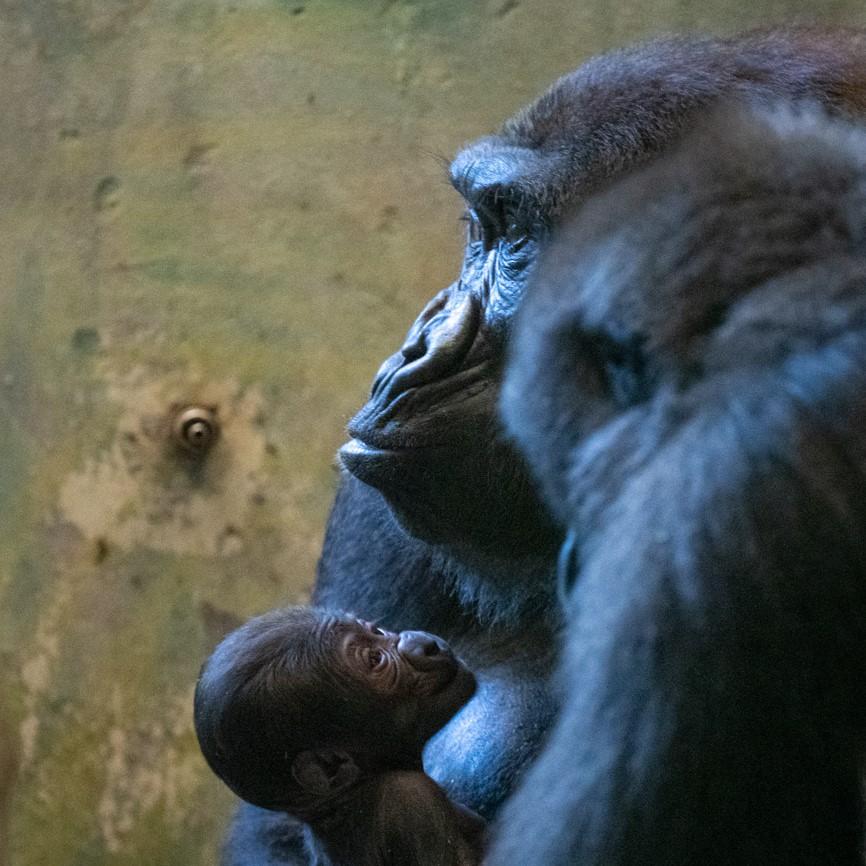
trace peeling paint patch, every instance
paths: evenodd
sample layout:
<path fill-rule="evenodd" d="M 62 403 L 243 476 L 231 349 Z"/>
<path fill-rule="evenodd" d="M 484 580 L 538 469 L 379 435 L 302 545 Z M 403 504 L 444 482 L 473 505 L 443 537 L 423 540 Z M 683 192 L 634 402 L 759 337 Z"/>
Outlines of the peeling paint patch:
<path fill-rule="evenodd" d="M 24 768 L 34 759 L 40 726 L 40 713 L 42 700 L 50 688 L 52 670 L 59 654 L 59 628 L 63 612 L 71 599 L 72 589 L 68 582 L 60 585 L 57 593 L 38 622 L 34 642 L 34 650 L 22 663 L 20 671 L 21 682 L 24 688 L 24 702 L 25 714 L 19 725 L 19 735 L 21 743 L 21 763 Z"/>
<path fill-rule="evenodd" d="M 23 760 L 25 764 L 31 761 L 35 752 L 35 748 L 39 729 L 39 717 L 33 713 L 25 717 L 20 724 L 19 731 Z"/>
<path fill-rule="evenodd" d="M 8 807 L 11 800 L 13 789 L 16 783 L 18 758 L 17 747 L 1 714 L 0 717 L 0 866 L 8 866 Z"/>
<path fill-rule="evenodd" d="M 191 687 L 168 702 L 164 714 L 159 721 L 138 725 L 125 725 L 120 721 L 129 716 L 124 711 L 123 695 L 119 689 L 114 692 L 111 710 L 115 723 L 108 732 L 108 741 L 105 747 L 105 780 L 96 809 L 99 829 L 106 849 L 114 855 L 123 850 L 125 837 L 132 833 L 143 816 L 161 805 L 169 822 L 179 826 L 182 820 L 184 802 L 194 795 L 198 784 L 199 761 L 186 750 L 180 750 L 173 743 L 189 731 L 193 691 Z"/>
<path fill-rule="evenodd" d="M 109 378 L 109 396 L 122 408 L 114 440 L 105 451 L 87 460 L 83 468 L 67 477 L 58 495 L 62 515 L 92 541 L 124 550 L 140 547 L 175 554 L 233 556 L 244 548 L 244 527 L 253 503 L 266 479 L 261 469 L 267 450 L 260 422 L 264 401 L 258 389 L 244 389 L 235 382 L 201 383 L 191 387 L 150 376 L 141 368 L 123 379 Z M 216 407 L 223 434 L 211 453 L 202 462 L 192 462 L 173 448 L 165 423 L 172 406 L 193 402 Z"/>
<path fill-rule="evenodd" d="M 22 667 L 21 678 L 27 689 L 33 693 L 44 692 L 48 686 L 50 677 L 50 662 L 57 654 L 58 640 L 56 635 L 50 634 L 45 636 L 43 644 L 38 655 L 25 662 Z"/>

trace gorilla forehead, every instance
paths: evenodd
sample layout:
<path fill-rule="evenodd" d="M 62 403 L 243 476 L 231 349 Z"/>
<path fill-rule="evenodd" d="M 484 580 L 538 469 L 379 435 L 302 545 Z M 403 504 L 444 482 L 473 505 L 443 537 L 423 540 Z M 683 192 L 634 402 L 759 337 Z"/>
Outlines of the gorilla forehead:
<path fill-rule="evenodd" d="M 533 169 L 535 156 L 529 148 L 515 146 L 504 139 L 496 136 L 488 136 L 477 141 L 457 154 L 451 164 L 450 174 L 453 185 L 465 198 L 472 200 L 485 190 L 495 186 L 506 187 L 520 184 L 530 177 Z"/>
<path fill-rule="evenodd" d="M 503 124 L 497 135 L 483 138 L 458 153 L 452 168 L 452 179 L 467 173 L 471 182 L 455 183 L 459 191 L 471 199 L 473 188 L 521 186 L 536 196 L 545 219 L 556 218 L 611 177 L 654 156 L 694 123 L 695 115 L 716 99 L 729 98 L 768 106 L 780 98 L 816 101 L 831 109 L 847 113 L 858 107 L 862 73 L 852 63 L 844 64 L 841 49 L 852 52 L 866 48 L 862 32 L 823 31 L 817 28 L 794 28 L 787 31 L 756 31 L 731 39 L 712 37 L 684 36 L 661 38 L 594 57 L 556 81 L 546 92 Z M 837 79 L 828 87 L 827 70 Z"/>

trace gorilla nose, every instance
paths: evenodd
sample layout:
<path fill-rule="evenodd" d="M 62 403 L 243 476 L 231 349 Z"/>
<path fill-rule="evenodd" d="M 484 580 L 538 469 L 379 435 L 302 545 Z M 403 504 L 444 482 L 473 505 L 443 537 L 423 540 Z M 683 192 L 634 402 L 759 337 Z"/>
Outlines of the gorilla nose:
<path fill-rule="evenodd" d="M 445 307 L 441 300 L 431 314 L 425 311 L 411 330 L 399 354 L 401 363 L 388 384 L 391 398 L 409 389 L 446 377 L 457 370 L 471 347 L 478 332 L 480 317 L 480 307 L 473 296 L 466 295 L 452 307 Z"/>
<path fill-rule="evenodd" d="M 453 655 L 445 642 L 425 632 L 415 631 L 405 631 L 400 633 L 397 650 L 418 670 L 430 670 L 453 662 Z"/>

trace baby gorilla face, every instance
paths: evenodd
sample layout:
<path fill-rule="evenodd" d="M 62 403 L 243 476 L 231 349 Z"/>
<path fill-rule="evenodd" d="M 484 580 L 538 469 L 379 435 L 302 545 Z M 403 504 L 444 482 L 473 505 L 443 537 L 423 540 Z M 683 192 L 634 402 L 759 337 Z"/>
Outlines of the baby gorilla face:
<path fill-rule="evenodd" d="M 373 724 L 384 724 L 403 740 L 420 746 L 445 724 L 470 698 L 475 688 L 475 677 L 453 653 L 445 641 L 434 635 L 418 631 L 391 632 L 363 620 L 342 618 L 330 626 L 343 634 L 336 643 L 340 664 L 369 696 L 370 702 L 381 705 L 383 714 Z"/>
<path fill-rule="evenodd" d="M 239 796 L 257 805 L 308 815 L 333 800 L 360 778 L 389 768 L 418 769 L 424 744 L 468 701 L 475 689 L 475 678 L 441 638 L 422 632 L 390 632 L 358 618 L 317 608 L 289 607 L 254 618 L 224 639 L 204 666 L 195 693 L 195 726 L 202 750 L 211 767 Z"/>

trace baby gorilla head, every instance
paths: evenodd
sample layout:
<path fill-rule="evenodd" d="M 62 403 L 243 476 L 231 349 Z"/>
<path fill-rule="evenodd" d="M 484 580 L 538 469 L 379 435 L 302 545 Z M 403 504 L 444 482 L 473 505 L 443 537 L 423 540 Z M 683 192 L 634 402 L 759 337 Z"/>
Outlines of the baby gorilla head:
<path fill-rule="evenodd" d="M 203 668 L 195 694 L 195 725 L 202 751 L 215 773 L 240 797 L 263 808 L 284 810 L 308 819 L 330 809 L 358 781 L 389 769 L 420 769 L 423 744 L 469 699 L 475 688 L 475 679 L 442 639 L 423 632 L 390 632 L 354 617 L 313 608 L 297 607 L 274 611 L 252 620 L 231 634 L 218 646 Z"/>

